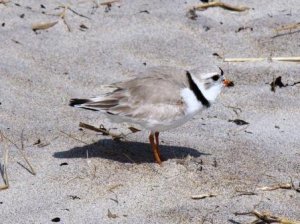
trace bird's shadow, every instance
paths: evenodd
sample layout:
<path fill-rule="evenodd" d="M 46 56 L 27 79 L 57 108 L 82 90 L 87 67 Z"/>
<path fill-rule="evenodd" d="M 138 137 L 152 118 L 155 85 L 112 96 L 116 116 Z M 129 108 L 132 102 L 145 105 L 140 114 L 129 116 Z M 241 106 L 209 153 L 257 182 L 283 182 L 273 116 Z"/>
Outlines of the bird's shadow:
<path fill-rule="evenodd" d="M 121 142 L 110 140 L 101 140 L 95 143 L 79 147 L 76 147 L 66 151 L 56 152 L 53 155 L 53 157 L 62 159 L 63 158 L 85 158 L 98 157 L 123 163 L 154 163 L 153 156 L 150 146 L 151 145 L 147 143 L 133 142 Z M 189 155 L 192 157 L 199 157 L 202 155 L 208 155 L 210 154 L 203 153 L 191 148 L 174 146 L 160 145 L 160 149 L 162 157 L 166 160 L 176 158 L 181 159 L 186 157 Z"/>

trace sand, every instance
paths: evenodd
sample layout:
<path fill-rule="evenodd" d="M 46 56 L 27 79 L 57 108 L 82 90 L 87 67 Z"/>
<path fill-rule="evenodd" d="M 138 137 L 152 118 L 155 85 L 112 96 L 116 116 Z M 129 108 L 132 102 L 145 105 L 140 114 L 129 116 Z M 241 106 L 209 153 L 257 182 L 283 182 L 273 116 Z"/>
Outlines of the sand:
<path fill-rule="evenodd" d="M 299 29 L 277 33 L 273 30 L 283 25 L 299 22 L 300 5 L 298 0 L 238 1 L 223 1 L 235 5 L 244 5 L 251 8 L 245 12 L 234 12 L 215 7 L 198 13 L 195 21 L 187 17 L 188 9 L 201 2 L 195 0 L 135 1 L 124 0 L 113 4 L 110 9 L 103 6 L 96 7 L 93 1 L 74 1 L 69 7 L 86 18 L 67 10 L 65 16 L 70 32 L 63 19 L 52 14 L 62 13 L 63 8 L 54 9 L 68 2 L 15 0 L 0 6 L 0 131 L 21 147 L 21 132 L 25 151 L 37 174 L 33 175 L 26 169 L 27 165 L 16 147 L 3 139 L 0 143 L 0 155 L 2 159 L 5 148 L 9 150 L 8 176 L 10 188 L 0 192 L 0 223 L 12 223 L 141 223 L 248 223 L 256 219 L 250 216 L 235 216 L 234 212 L 246 212 L 255 209 L 294 220 L 300 220 L 300 195 L 294 190 L 261 191 L 256 188 L 281 183 L 289 183 L 291 178 L 297 187 L 300 180 L 300 85 L 278 88 L 272 93 L 269 85 L 275 77 L 282 76 L 282 82 L 291 84 L 300 80 L 299 64 L 266 60 L 262 62 L 227 63 L 212 54 L 216 53 L 224 57 L 267 57 L 300 56 Z M 154 163 L 148 142 L 148 133 L 144 131 L 128 135 L 126 141 L 116 142 L 109 137 L 87 130 L 79 130 L 79 122 L 127 131 L 127 126 L 110 123 L 104 115 L 68 107 L 69 98 L 93 96 L 103 92 L 101 85 L 129 79 L 152 66 L 170 66 L 188 69 L 199 67 L 221 66 L 227 77 L 235 82 L 235 87 L 224 91 L 212 108 L 198 115 L 191 121 L 176 129 L 161 133 L 162 154 L 166 159 L 162 167 Z M 32 32 L 32 24 L 55 21 L 59 22 L 49 29 Z M 192 195 L 212 193 L 218 196 L 197 200 L 190 199 Z M 250 124 L 241 126 L 227 120 L 242 119 Z M 239 191 L 253 192 L 255 195 L 239 195 Z"/>

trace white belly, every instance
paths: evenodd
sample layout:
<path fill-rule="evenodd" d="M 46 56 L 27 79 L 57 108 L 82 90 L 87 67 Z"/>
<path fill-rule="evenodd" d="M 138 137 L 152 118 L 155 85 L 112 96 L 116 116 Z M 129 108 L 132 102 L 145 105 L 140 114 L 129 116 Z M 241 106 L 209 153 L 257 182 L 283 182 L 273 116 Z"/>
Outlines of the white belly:
<path fill-rule="evenodd" d="M 138 120 L 133 118 L 127 117 L 122 117 L 108 114 L 108 116 L 111 120 L 111 121 L 119 123 L 124 122 L 126 122 L 139 125 L 140 126 L 145 129 L 149 130 L 153 132 L 159 132 L 164 131 L 178 127 L 182 125 L 188 121 L 193 118 L 194 114 L 195 115 L 203 109 L 203 105 L 198 100 L 195 95 L 189 88 L 186 88 L 181 90 L 181 96 L 185 104 L 185 109 L 184 113 L 180 116 L 173 119 L 170 116 L 168 120 L 164 121 L 150 120 L 152 119 L 146 120 Z M 166 112 L 167 114 L 167 109 Z"/>

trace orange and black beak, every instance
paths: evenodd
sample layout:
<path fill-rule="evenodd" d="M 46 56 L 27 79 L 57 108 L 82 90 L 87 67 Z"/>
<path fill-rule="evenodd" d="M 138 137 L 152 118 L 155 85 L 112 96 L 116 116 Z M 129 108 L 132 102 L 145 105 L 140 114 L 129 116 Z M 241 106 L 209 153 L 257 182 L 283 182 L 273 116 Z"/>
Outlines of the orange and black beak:
<path fill-rule="evenodd" d="M 233 87 L 234 85 L 233 81 L 228 80 L 223 78 L 223 85 L 226 87 Z M 224 76 L 224 72 L 219 66 L 219 68 L 221 72 L 221 73 L 222 78 Z"/>
<path fill-rule="evenodd" d="M 231 81 L 226 79 L 224 79 L 223 83 L 225 87 L 233 87 L 234 85 L 235 84 Z"/>
<path fill-rule="evenodd" d="M 234 85 L 235 84 L 231 81 L 226 79 L 223 79 L 223 83 L 225 87 L 233 87 Z M 224 76 L 224 72 L 219 66 L 219 68 L 221 72 L 221 76 L 223 77 Z"/>

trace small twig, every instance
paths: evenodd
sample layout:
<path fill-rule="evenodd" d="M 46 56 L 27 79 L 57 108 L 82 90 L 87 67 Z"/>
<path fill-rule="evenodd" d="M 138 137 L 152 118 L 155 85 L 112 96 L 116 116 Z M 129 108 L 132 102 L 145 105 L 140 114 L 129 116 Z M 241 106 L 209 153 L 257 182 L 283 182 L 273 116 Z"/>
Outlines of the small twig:
<path fill-rule="evenodd" d="M 202 11 L 207 9 L 211 7 L 220 7 L 224 9 L 230 10 L 231 11 L 242 12 L 250 9 L 249 7 L 241 6 L 234 6 L 218 1 L 214 1 L 212 2 L 201 4 L 195 7 L 192 9 Z"/>
<path fill-rule="evenodd" d="M 300 224 L 300 222 L 298 221 L 292 221 L 286 218 L 275 216 L 268 212 L 260 212 L 254 209 L 253 211 L 249 212 L 238 212 L 234 213 L 236 216 L 241 215 L 247 215 L 254 216 L 258 219 L 251 223 L 259 223 L 259 221 L 262 222 L 260 221 L 267 223 L 271 223 L 288 224 Z"/>
<path fill-rule="evenodd" d="M 196 200 L 203 199 L 211 197 L 215 197 L 218 195 L 213 193 L 209 193 L 207 194 L 193 195 L 192 194 L 191 198 Z"/>
<path fill-rule="evenodd" d="M 238 190 L 235 191 L 238 193 L 236 196 L 242 196 L 246 195 L 251 196 L 257 195 L 257 193 L 253 192 Z"/>
<path fill-rule="evenodd" d="M 122 133 L 121 134 L 117 134 L 112 132 L 111 131 L 106 129 L 102 124 L 100 127 L 101 128 L 98 128 L 94 126 L 81 122 L 79 123 L 79 127 L 87 129 L 98 132 L 102 133 L 103 135 L 107 135 L 111 136 L 114 140 L 118 140 L 123 139 L 127 136 L 126 135 Z"/>
<path fill-rule="evenodd" d="M 79 127 L 83 128 L 97 132 L 99 132 L 103 134 L 104 135 L 109 135 L 109 131 L 105 128 L 100 126 L 100 128 L 98 128 L 94 126 L 81 122 L 79 123 Z"/>
<path fill-rule="evenodd" d="M 235 212 L 234 215 L 237 216 L 248 215 L 252 215 L 252 212 Z"/>

